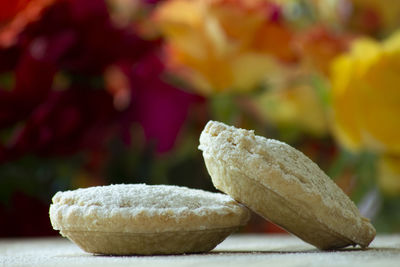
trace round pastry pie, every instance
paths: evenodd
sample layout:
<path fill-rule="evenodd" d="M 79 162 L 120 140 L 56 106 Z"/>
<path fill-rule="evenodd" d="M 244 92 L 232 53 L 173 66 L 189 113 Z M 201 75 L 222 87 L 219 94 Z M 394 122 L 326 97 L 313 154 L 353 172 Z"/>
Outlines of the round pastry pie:
<path fill-rule="evenodd" d="M 210 121 L 205 127 L 200 137 L 200 145 L 198 149 L 202 150 L 206 166 L 216 188 L 228 194 L 265 218 L 273 222 L 307 242 L 321 249 L 335 249 L 357 244 L 363 247 L 368 246 L 375 236 L 375 230 L 369 220 L 361 216 L 356 206 L 349 198 L 318 166 L 302 153 L 287 144 L 255 135 L 254 132 L 229 126 L 219 122 Z"/>
<path fill-rule="evenodd" d="M 53 203 L 50 207 L 50 218 L 54 229 L 59 230 L 62 235 L 68 238 L 89 253 L 116 255 L 149 254 L 177 254 L 184 253 L 205 252 L 212 249 L 229 235 L 247 222 L 249 218 L 249 210 L 227 195 L 182 187 L 162 185 L 128 184 L 121 184 L 78 189 L 73 191 L 59 192 L 53 197 Z"/>

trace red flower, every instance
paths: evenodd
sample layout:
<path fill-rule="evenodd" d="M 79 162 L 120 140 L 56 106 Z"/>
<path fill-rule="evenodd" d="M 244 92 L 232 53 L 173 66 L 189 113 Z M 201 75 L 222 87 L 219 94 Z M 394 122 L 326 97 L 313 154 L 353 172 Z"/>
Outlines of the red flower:
<path fill-rule="evenodd" d="M 135 61 L 143 54 L 153 49 L 157 43 L 143 40 L 128 29 L 121 29 L 112 24 L 106 4 L 103 0 L 89 0 L 85 1 L 71 0 L 60 0 L 44 13 L 40 21 L 30 24 L 20 36 L 20 42 L 22 45 L 29 44 L 40 38 L 46 46 L 54 49 L 54 54 L 48 55 L 48 51 L 46 51 L 46 57 L 54 58 L 58 67 L 70 72 L 84 74 L 101 74 L 108 65 L 120 59 Z M 61 49 L 66 46 L 66 51 L 58 55 L 56 47 L 61 45 Z"/>
<path fill-rule="evenodd" d="M 142 39 L 129 29 L 116 27 L 111 21 L 104 0 L 59 0 L 47 9 L 38 21 L 31 23 L 19 34 L 15 45 L 6 49 L 0 50 L 0 59 L 6 59 L 0 63 L 0 71 L 9 71 L 14 69 L 15 85 L 10 91 L 0 90 L 0 129 L 12 126 L 19 122 L 23 122 L 8 141 L 0 146 L 0 160 L 12 160 L 29 153 L 45 156 L 71 154 L 84 150 L 95 150 L 103 147 L 108 139 L 121 131 L 127 136 L 132 124 L 137 122 L 141 124 L 149 141 L 156 139 L 158 152 L 165 152 L 172 148 L 192 103 L 196 102 L 200 98 L 173 87 L 162 79 L 164 67 L 156 54 L 159 48 L 159 41 L 147 41 Z M 121 83 L 122 89 L 107 89 L 102 79 L 111 66 L 118 66 L 122 69 L 127 81 Z M 60 87 L 54 78 L 61 73 L 67 79 L 66 83 Z"/>
<path fill-rule="evenodd" d="M 16 0 L 12 1 L 2 0 L 0 2 L 0 8 L 1 6 L 0 13 L 0 22 L 3 22 L 8 20 L 12 18 L 19 12 L 26 7 L 26 6 L 29 2 L 29 0 Z"/>
<path fill-rule="evenodd" d="M 21 130 L 17 134 L 14 141 L 9 144 L 8 158 L 11 159 L 21 156 L 26 153 L 35 153 L 42 156 L 59 155 L 68 155 L 82 149 L 94 149 L 101 144 L 114 126 L 118 113 L 114 108 L 112 103 L 112 99 L 108 93 L 104 91 L 91 88 L 80 88 L 78 87 L 59 92 L 52 92 L 48 97 L 45 102 L 38 106 L 30 116 Z"/>
<path fill-rule="evenodd" d="M 15 87 L 10 91 L 0 90 L 0 128 L 9 126 L 23 119 L 40 103 L 44 100 L 51 89 L 54 74 L 56 70 L 54 63 L 47 60 L 32 53 L 34 45 L 33 43 L 30 50 L 20 52 L 19 60 L 17 61 L 14 73 L 15 75 Z"/>
<path fill-rule="evenodd" d="M 12 0 L 14 1 L 6 0 L 0 0 L 0 47 L 6 47 L 10 46 L 14 44 L 19 33 L 24 30 L 25 26 L 34 21 L 40 18 L 41 12 L 55 0 Z"/>

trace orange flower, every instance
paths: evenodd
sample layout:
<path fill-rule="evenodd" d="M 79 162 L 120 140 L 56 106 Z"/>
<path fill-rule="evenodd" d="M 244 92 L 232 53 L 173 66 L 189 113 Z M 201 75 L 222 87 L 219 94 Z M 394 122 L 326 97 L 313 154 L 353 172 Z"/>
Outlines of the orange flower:
<path fill-rule="evenodd" d="M 263 0 L 173 0 L 164 2 L 156 12 L 155 18 L 167 41 L 167 48 L 169 63 L 172 68 L 191 81 L 203 94 L 232 90 L 244 91 L 252 89 L 259 83 L 278 60 L 289 62 L 297 59 L 291 47 L 292 34 L 280 20 L 280 11 L 277 6 Z"/>
<path fill-rule="evenodd" d="M 341 53 L 345 52 L 348 49 L 351 38 L 348 36 L 336 34 L 322 27 L 314 27 L 301 34 L 297 40 L 296 44 L 302 59 L 303 63 L 308 67 L 319 70 L 323 73 L 327 75 L 329 73 L 331 61 L 337 56 Z"/>
<path fill-rule="evenodd" d="M 0 3 L 0 47 L 7 47 L 13 44 L 17 35 L 24 29 L 26 25 L 35 20 L 41 15 L 43 9 L 44 9 L 54 2 L 56 0 L 17 0 L 13 1 L 7 0 L 2 0 Z"/>

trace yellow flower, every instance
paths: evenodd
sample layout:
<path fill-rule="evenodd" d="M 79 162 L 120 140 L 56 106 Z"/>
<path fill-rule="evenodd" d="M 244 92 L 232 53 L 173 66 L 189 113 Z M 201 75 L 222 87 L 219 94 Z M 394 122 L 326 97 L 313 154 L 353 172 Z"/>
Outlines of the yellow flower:
<path fill-rule="evenodd" d="M 333 63 L 331 76 L 332 86 L 333 128 L 336 138 L 345 146 L 354 150 L 367 149 L 383 153 L 400 154 L 400 55 L 400 31 L 384 42 L 380 43 L 369 39 L 359 39 L 354 42 L 350 52 L 337 58 Z"/>
<path fill-rule="evenodd" d="M 380 187 L 382 191 L 389 195 L 396 195 L 400 194 L 400 157 L 390 156 L 386 155 L 386 156 L 381 157 L 378 163 L 378 182 Z"/>
<path fill-rule="evenodd" d="M 292 34 L 279 20 L 279 8 L 263 0 L 173 0 L 164 2 L 156 11 L 155 20 L 158 24 L 166 39 L 169 64 L 173 69 L 191 81 L 202 93 L 207 94 L 231 90 L 245 91 L 254 88 L 266 74 L 276 64 L 275 59 L 286 61 L 292 61 L 295 57 L 291 49 Z"/>

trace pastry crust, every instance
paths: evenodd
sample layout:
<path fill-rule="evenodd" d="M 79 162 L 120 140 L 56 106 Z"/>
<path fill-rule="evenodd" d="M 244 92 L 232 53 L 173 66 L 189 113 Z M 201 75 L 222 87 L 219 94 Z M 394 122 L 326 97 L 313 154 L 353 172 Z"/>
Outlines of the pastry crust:
<path fill-rule="evenodd" d="M 299 151 L 284 143 L 274 140 L 255 135 L 254 132 L 229 126 L 219 122 L 210 121 L 206 126 L 200 137 L 200 147 L 209 173 L 216 188 L 228 194 L 265 218 L 277 224 L 311 244 L 321 249 L 333 249 L 357 244 L 363 247 L 368 246 L 375 236 L 375 230 L 369 220 L 361 216 L 356 206 L 340 188 L 312 161 Z"/>
<path fill-rule="evenodd" d="M 53 198 L 53 203 L 50 207 L 50 217 L 53 228 L 76 243 L 86 251 L 94 253 L 126 255 L 127 254 L 148 254 L 161 253 L 172 254 L 190 252 L 200 252 L 212 249 L 228 235 L 240 226 L 245 224 L 249 218 L 249 213 L 247 209 L 227 195 L 183 187 L 163 185 L 152 186 L 143 184 L 123 184 L 119 185 L 101 186 L 57 193 Z M 195 240 L 208 240 L 206 244 L 200 244 Z M 152 242 L 143 242 L 148 237 L 152 237 Z M 183 240 L 196 245 L 184 245 Z M 203 234 L 203 239 L 199 238 Z"/>
<path fill-rule="evenodd" d="M 173 254 L 194 253 L 207 252 L 211 250 L 218 244 L 224 240 L 230 234 L 238 229 L 238 227 L 229 227 L 231 228 L 214 229 L 208 230 L 188 231 L 184 230 L 180 231 L 149 233 L 123 233 L 119 232 L 115 233 L 88 231 L 63 231 L 63 234 L 72 240 L 85 251 L 96 254 L 115 255 L 150 255 Z"/>

